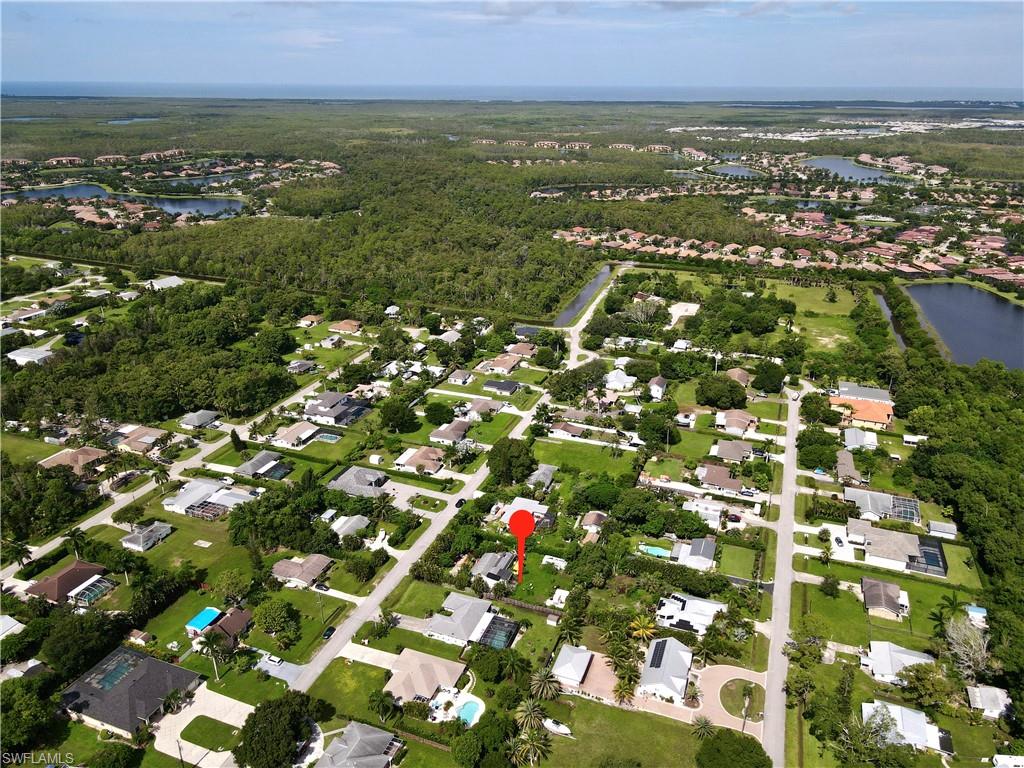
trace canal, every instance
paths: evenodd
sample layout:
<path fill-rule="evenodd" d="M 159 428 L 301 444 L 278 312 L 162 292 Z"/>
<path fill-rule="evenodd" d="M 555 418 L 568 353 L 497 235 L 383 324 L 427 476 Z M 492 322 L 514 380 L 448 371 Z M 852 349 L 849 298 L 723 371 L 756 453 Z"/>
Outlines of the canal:
<path fill-rule="evenodd" d="M 565 327 L 571 325 L 576 316 L 582 311 L 607 280 L 611 272 L 611 265 L 605 264 L 594 277 L 557 316 L 553 324 L 556 327 Z"/>

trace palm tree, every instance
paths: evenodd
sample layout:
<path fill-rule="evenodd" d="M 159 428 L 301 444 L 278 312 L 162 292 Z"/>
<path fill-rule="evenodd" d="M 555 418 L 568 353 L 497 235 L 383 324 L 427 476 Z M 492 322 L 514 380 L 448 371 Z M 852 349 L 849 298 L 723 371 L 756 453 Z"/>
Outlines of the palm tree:
<path fill-rule="evenodd" d="M 381 721 L 384 722 L 394 714 L 395 705 L 393 697 L 390 693 L 379 690 L 374 690 L 369 697 L 369 706 L 372 711 L 377 714 Z"/>
<path fill-rule="evenodd" d="M 635 685 L 628 681 L 620 679 L 614 687 L 613 694 L 617 703 L 621 704 L 631 702 L 634 696 Z"/>
<path fill-rule="evenodd" d="M 706 666 L 711 659 L 713 661 L 714 655 L 711 651 L 711 647 L 706 638 L 700 638 L 692 645 L 691 649 L 694 659 L 700 662 L 701 666 Z"/>
<path fill-rule="evenodd" d="M 819 559 L 822 564 L 827 565 L 831 562 L 833 554 L 833 549 L 831 541 L 825 541 L 824 546 L 819 555 Z"/>
<path fill-rule="evenodd" d="M 80 528 L 75 527 L 69 530 L 65 535 L 67 541 L 71 543 L 74 553 L 76 559 L 79 559 L 79 548 L 85 543 L 86 535 Z"/>
<path fill-rule="evenodd" d="M 696 717 L 693 723 L 694 734 L 698 740 L 705 740 L 714 734 L 715 730 L 713 723 L 707 716 L 701 715 Z"/>
<path fill-rule="evenodd" d="M 213 663 L 215 674 L 215 678 L 219 683 L 219 677 L 218 658 L 225 642 L 225 637 L 220 632 L 214 631 L 209 631 L 197 638 L 195 644 L 197 651 L 201 654 L 209 656 Z"/>
<path fill-rule="evenodd" d="M 153 472 L 153 478 L 158 486 L 162 487 L 168 483 L 170 479 L 169 473 L 166 467 L 160 464 Z"/>
<path fill-rule="evenodd" d="M 512 753 L 515 760 L 521 760 L 518 765 L 535 765 L 550 755 L 551 749 L 551 740 L 547 732 L 537 728 L 523 731 L 516 740 Z"/>
<path fill-rule="evenodd" d="M 519 703 L 513 713 L 513 718 L 519 727 L 525 730 L 535 729 L 542 727 L 546 714 L 542 706 L 536 701 L 528 698 Z"/>
<path fill-rule="evenodd" d="M 28 546 L 23 541 L 9 540 L 3 543 L 4 555 L 14 560 L 22 567 L 30 557 L 31 552 Z"/>
<path fill-rule="evenodd" d="M 629 627 L 633 638 L 643 642 L 647 642 L 654 638 L 657 633 L 657 626 L 653 620 L 649 615 L 640 613 L 630 623 Z"/>
<path fill-rule="evenodd" d="M 695 682 L 689 681 L 686 686 L 685 694 L 686 700 L 694 704 L 698 703 L 701 699 L 703 695 L 701 690 Z"/>
<path fill-rule="evenodd" d="M 559 629 L 559 640 L 564 643 L 570 645 L 578 645 L 582 640 L 582 633 L 583 635 L 582 624 L 578 621 L 572 620 L 566 621 L 564 619 Z"/>
<path fill-rule="evenodd" d="M 531 695 L 543 700 L 553 700 L 557 698 L 561 692 L 561 687 L 559 682 L 552 672 L 550 668 L 546 669 L 540 669 L 534 672 L 530 679 L 529 687 Z"/>
<path fill-rule="evenodd" d="M 521 655 L 512 649 L 507 649 L 502 652 L 503 656 L 502 663 L 506 676 L 513 679 L 519 679 L 529 673 L 531 668 L 530 663 Z"/>

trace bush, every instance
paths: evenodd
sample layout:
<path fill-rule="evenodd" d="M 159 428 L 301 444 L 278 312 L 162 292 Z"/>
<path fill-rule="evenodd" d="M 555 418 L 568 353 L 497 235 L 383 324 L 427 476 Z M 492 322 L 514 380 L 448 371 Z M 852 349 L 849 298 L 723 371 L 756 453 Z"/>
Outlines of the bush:
<path fill-rule="evenodd" d="M 771 768 L 772 762 L 761 746 L 755 739 L 726 728 L 718 728 L 711 737 L 703 741 L 696 755 L 696 763 L 699 768 Z"/>

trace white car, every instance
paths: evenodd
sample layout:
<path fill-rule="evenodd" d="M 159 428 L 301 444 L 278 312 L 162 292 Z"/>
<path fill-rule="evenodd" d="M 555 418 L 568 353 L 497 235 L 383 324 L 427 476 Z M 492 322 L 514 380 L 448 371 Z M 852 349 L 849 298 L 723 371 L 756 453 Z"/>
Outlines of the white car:
<path fill-rule="evenodd" d="M 279 666 L 283 663 L 283 659 L 272 655 L 268 655 L 266 659 L 268 663 L 275 666 Z"/>

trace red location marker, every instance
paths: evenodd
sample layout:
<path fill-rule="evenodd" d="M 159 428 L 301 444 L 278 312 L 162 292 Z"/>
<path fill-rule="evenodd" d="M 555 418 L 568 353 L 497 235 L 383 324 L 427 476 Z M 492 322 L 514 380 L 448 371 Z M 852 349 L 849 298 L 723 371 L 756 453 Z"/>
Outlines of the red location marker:
<path fill-rule="evenodd" d="M 517 578 L 520 584 L 523 580 L 525 561 L 525 547 L 526 539 L 535 531 L 535 521 L 532 513 L 521 508 L 513 513 L 509 521 L 509 530 L 517 539 L 518 569 Z"/>

